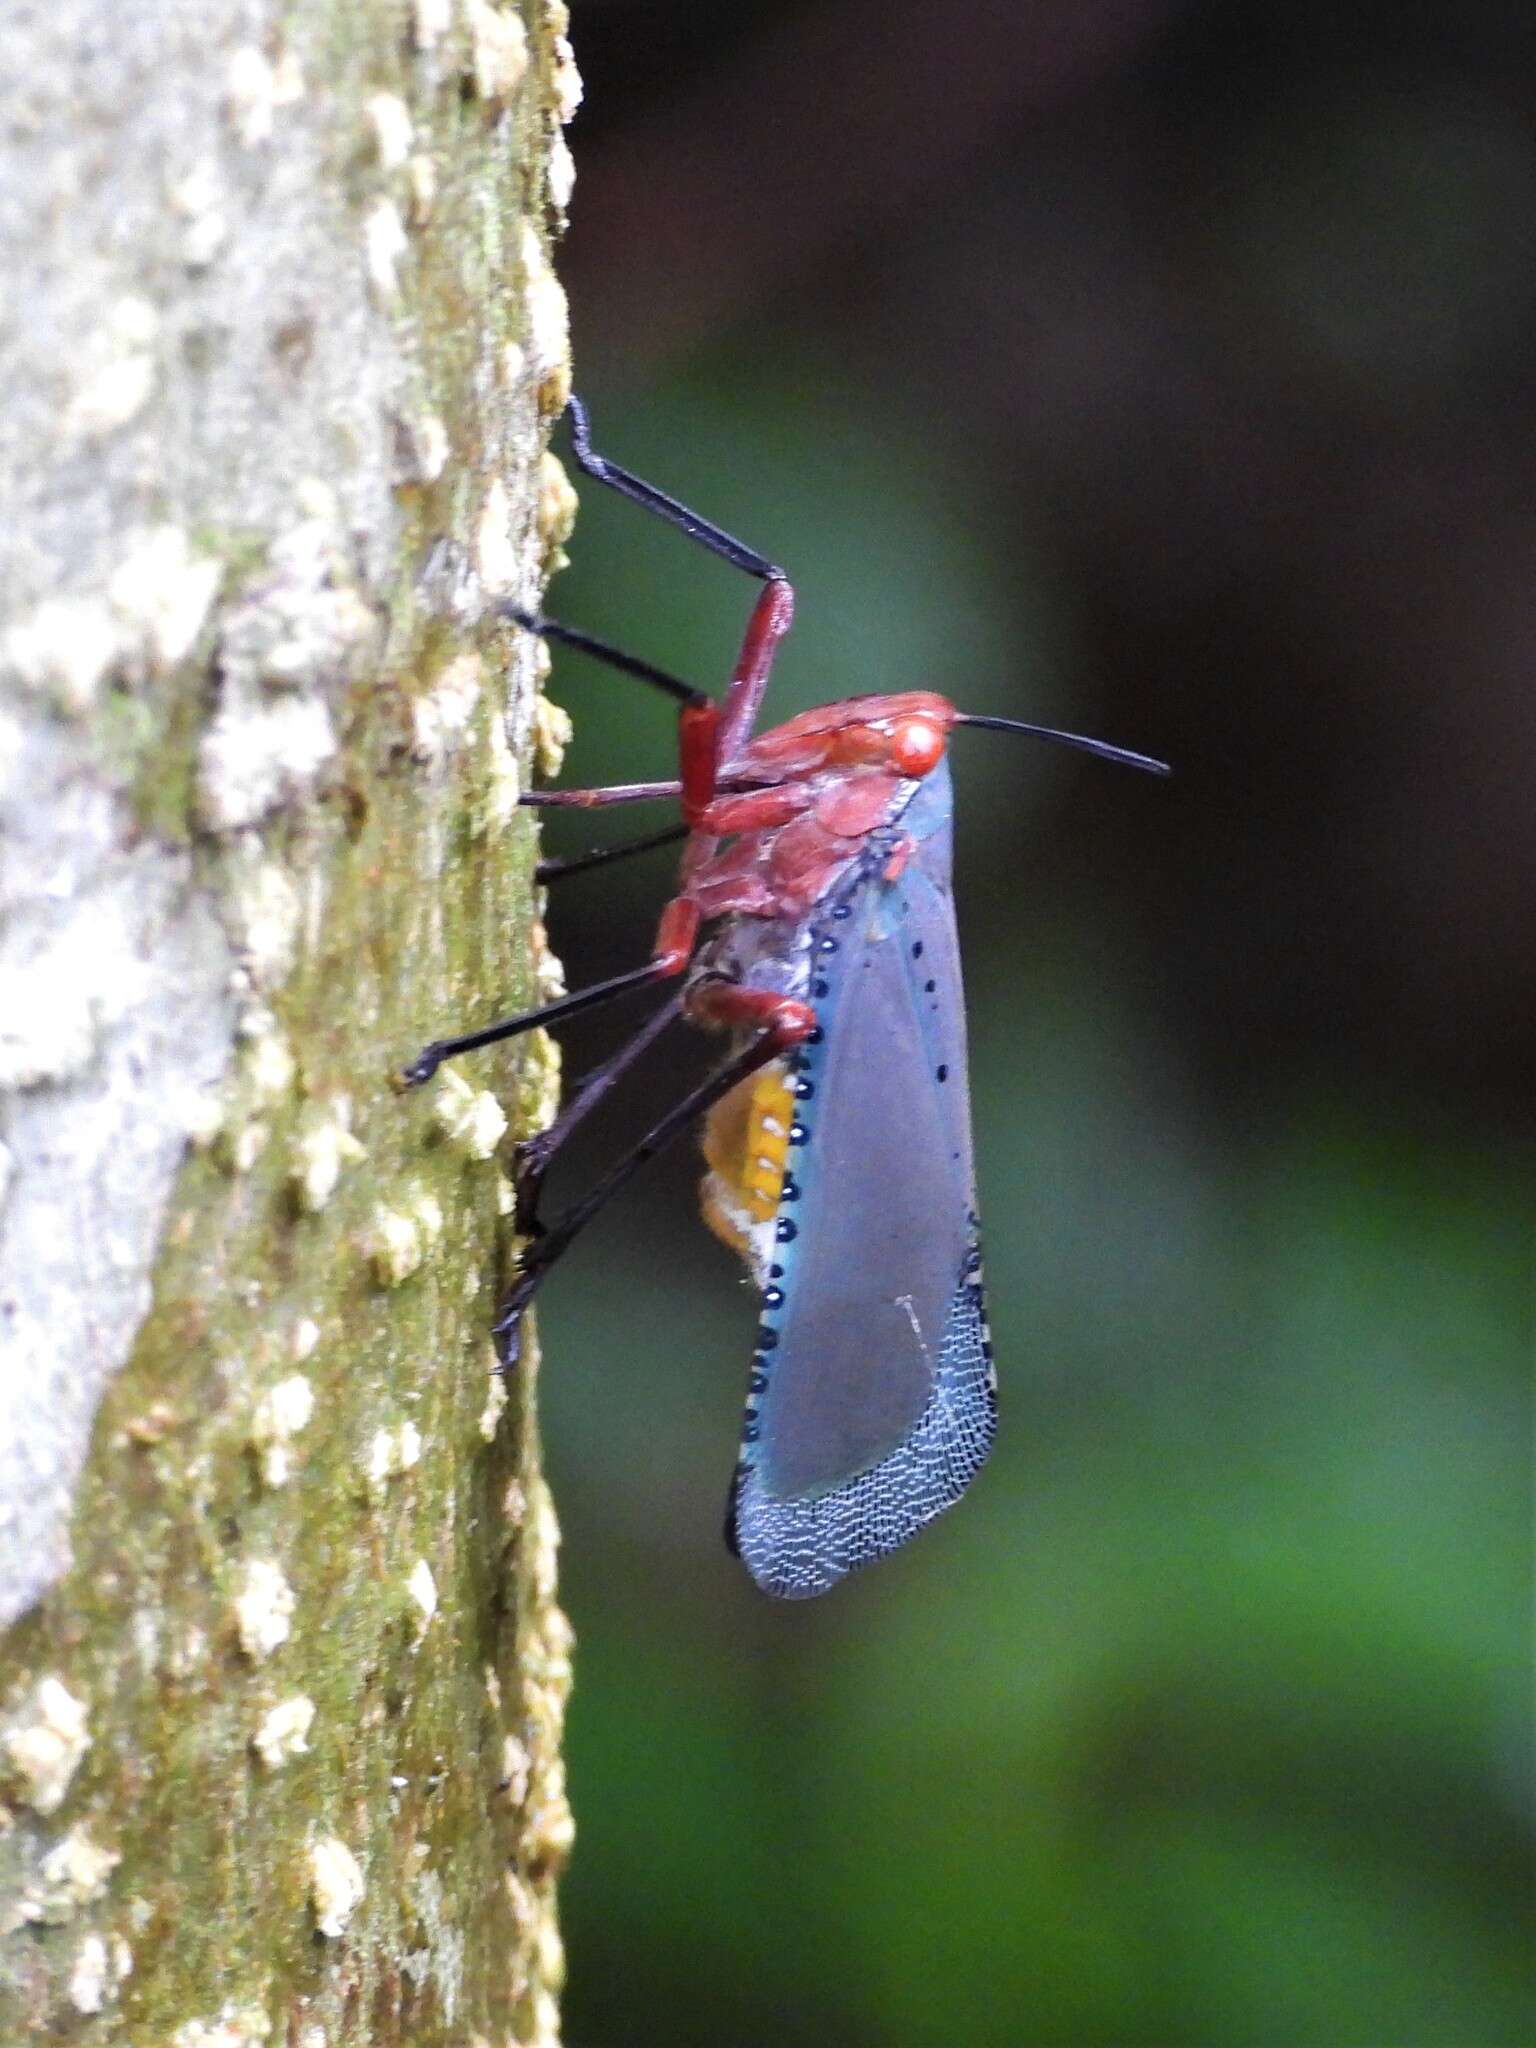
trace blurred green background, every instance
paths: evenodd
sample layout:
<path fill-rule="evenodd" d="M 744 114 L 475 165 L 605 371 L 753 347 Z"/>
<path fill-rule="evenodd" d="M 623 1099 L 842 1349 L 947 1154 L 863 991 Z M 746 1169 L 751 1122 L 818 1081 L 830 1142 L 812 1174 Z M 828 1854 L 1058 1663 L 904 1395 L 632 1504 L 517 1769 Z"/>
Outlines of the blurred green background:
<path fill-rule="evenodd" d="M 779 713 L 862 689 L 937 686 L 969 707 L 1070 724 L 1177 761 L 1170 786 L 981 732 L 957 737 L 958 862 L 983 1215 L 1003 1403 L 1000 1448 L 965 1503 L 905 1551 L 808 1607 L 765 1603 L 719 1543 L 754 1316 L 733 1264 L 695 1218 L 696 1159 L 680 1151 L 589 1235 L 544 1296 L 544 1410 L 580 1655 L 569 1746 L 579 1850 L 564 1892 L 573 2048 L 766 2042 L 876 2048 L 1494 2048 L 1533 2041 L 1530 1409 L 1536 502 L 1531 416 L 1536 309 L 1536 18 L 1528 4 L 1199 6 L 1144 0 L 710 6 L 584 0 L 572 29 L 588 88 L 565 273 L 598 442 L 790 566 L 801 605 L 772 699 Z M 592 487 L 551 609 L 712 685 L 724 677 L 752 592 L 744 581 Z M 555 692 L 578 720 L 568 782 L 669 773 L 666 706 L 575 656 L 559 656 Z M 574 984 L 637 960 L 670 875 L 666 853 L 562 884 L 550 923 Z M 692 1040 L 655 1059 L 558 1184 L 571 1194 L 710 1057 Z M 618 1039 L 631 1014 L 566 1034 L 574 1073 Z M 550 827 L 561 851 L 625 831 L 618 817 Z"/>

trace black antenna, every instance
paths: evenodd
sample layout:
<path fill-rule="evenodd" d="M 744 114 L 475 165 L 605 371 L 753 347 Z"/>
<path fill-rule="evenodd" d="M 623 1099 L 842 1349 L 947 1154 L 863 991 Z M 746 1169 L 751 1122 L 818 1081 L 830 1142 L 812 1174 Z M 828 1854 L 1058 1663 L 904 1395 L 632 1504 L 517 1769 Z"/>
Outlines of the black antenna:
<path fill-rule="evenodd" d="M 1082 750 L 1102 759 L 1161 776 L 1171 776 L 1171 766 L 1164 761 L 1085 736 L 1001 716 L 961 713 L 956 716 L 956 724 L 1020 733 Z"/>

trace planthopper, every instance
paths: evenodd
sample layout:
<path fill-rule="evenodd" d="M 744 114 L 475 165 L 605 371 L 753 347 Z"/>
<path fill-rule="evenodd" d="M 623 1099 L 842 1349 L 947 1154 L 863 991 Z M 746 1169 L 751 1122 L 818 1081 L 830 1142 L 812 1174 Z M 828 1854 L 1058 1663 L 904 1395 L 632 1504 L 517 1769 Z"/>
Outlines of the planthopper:
<path fill-rule="evenodd" d="M 671 990 L 641 1030 L 579 1086 L 553 1126 L 519 1148 L 518 1225 L 527 1245 L 495 1323 L 503 1363 L 516 1362 L 519 1320 L 564 1249 L 643 1163 L 702 1116 L 705 1220 L 744 1259 L 761 1296 L 740 1444 L 727 1510 L 726 1540 L 765 1593 L 790 1599 L 815 1595 L 906 1541 L 960 1496 L 985 1460 L 995 1434 L 996 1394 L 983 1292 L 967 1086 L 965 1020 L 951 881 L 952 793 L 946 750 L 955 727 L 978 726 L 1033 735 L 1160 775 L 1166 764 L 1089 738 L 1009 719 L 963 713 L 938 693 L 916 690 L 854 697 L 757 729 L 776 649 L 793 621 L 793 591 L 783 569 L 593 449 L 585 408 L 570 400 L 573 454 L 584 471 L 761 583 L 729 686 L 718 701 L 661 668 L 554 620 L 512 611 L 521 626 L 577 648 L 669 696 L 679 706 L 676 780 L 524 794 L 524 803 L 584 808 L 661 799 L 677 804 L 680 822 L 634 841 L 540 869 L 546 880 L 670 841 L 682 842 L 676 893 L 663 906 L 650 959 L 625 974 L 422 1050 L 403 1074 L 415 1086 L 445 1060 L 643 989 Z M 572 1208 L 546 1223 L 540 1212 L 544 1173 L 563 1142 L 662 1033 L 679 1020 L 725 1037 L 724 1059 Z"/>

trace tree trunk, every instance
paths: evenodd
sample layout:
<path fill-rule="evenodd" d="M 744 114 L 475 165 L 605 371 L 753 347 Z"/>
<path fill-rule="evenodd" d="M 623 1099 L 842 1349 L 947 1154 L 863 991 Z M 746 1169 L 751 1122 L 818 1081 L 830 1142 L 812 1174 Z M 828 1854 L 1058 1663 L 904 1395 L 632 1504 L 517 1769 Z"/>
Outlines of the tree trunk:
<path fill-rule="evenodd" d="M 172 2048 L 553 2042 L 561 1961 L 552 1887 L 571 1838 L 559 1750 L 571 1642 L 554 1594 L 555 1522 L 537 1463 L 531 1342 L 508 1398 L 494 1374 L 487 1329 L 510 1252 L 506 1145 L 551 1113 L 558 1059 L 542 1034 L 505 1056 L 494 1098 L 452 1075 L 403 1097 L 390 1077 L 421 1040 L 530 1000 L 552 981 L 532 892 L 533 833 L 516 795 L 536 753 L 558 750 L 539 644 L 494 617 L 499 601 L 536 605 L 575 505 L 544 440 L 569 391 L 564 304 L 547 255 L 571 182 L 560 126 L 577 97 L 562 0 L 533 0 L 527 16 L 487 1 L 53 0 L 7 21 L 8 131 L 0 166 L 0 826 L 0 1621 L 0 2034 Z"/>

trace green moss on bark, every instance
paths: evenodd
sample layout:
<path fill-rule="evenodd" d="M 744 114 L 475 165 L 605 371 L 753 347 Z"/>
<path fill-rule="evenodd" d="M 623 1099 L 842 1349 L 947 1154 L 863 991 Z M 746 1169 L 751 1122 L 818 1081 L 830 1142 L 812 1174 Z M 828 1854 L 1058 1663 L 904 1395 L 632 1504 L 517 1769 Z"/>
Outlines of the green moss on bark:
<path fill-rule="evenodd" d="M 427 457 L 402 456 L 393 562 L 359 582 L 380 623 L 337 711 L 342 747 L 319 792 L 236 837 L 206 834 L 195 794 L 220 614 L 191 661 L 143 692 L 125 783 L 145 830 L 193 845 L 197 883 L 220 901 L 262 885 L 277 893 L 292 968 L 245 992 L 231 1080 L 177 1181 L 137 1347 L 103 1403 L 72 1519 L 73 1569 L 8 1636 L 0 1665 L 7 1827 L 0 1839 L 0 2036 L 227 2048 L 262 2039 L 311 2047 L 553 2041 L 561 1966 L 552 1890 L 571 1838 L 558 1751 L 571 1645 L 555 1596 L 553 1512 L 538 1467 L 535 1342 L 505 1401 L 494 1378 L 487 1330 L 511 1254 L 504 1163 L 446 1125 L 432 1090 L 401 1096 L 392 1078 L 413 1047 L 455 1022 L 532 1000 L 537 972 L 532 822 L 508 806 L 511 760 L 497 730 L 510 690 L 526 776 L 537 655 L 439 596 L 476 585 L 488 492 L 505 488 L 513 559 L 550 561 L 557 544 L 540 457 L 563 377 L 542 360 L 520 284 L 525 221 L 542 227 L 557 14 L 530 19 L 527 80 L 488 94 L 462 22 L 424 53 L 396 8 L 314 10 L 295 24 L 308 78 L 332 95 L 337 209 L 360 217 L 379 198 L 365 106 L 373 93 L 398 95 L 432 172 L 402 173 L 401 215 L 417 212 L 391 318 L 408 354 L 402 435 L 425 435 Z M 472 1079 L 527 1124 L 549 1113 L 557 1064 L 538 1042 L 483 1059 Z M 37 1687 L 53 1679 L 83 1708 L 88 1743 L 54 1804 L 27 1770 L 52 1737 Z M 225 608 L 262 575 L 245 535 L 225 563 Z M 459 663 L 446 740 L 418 710 Z"/>

